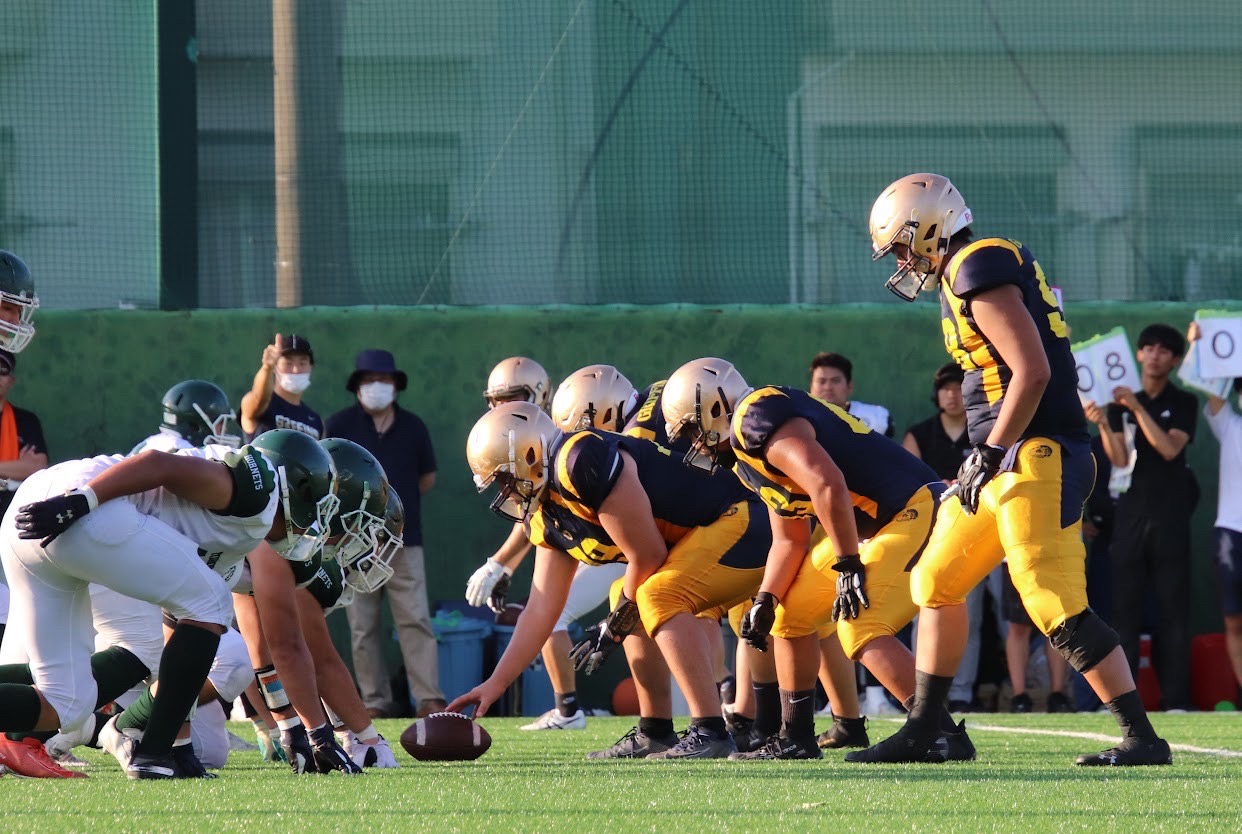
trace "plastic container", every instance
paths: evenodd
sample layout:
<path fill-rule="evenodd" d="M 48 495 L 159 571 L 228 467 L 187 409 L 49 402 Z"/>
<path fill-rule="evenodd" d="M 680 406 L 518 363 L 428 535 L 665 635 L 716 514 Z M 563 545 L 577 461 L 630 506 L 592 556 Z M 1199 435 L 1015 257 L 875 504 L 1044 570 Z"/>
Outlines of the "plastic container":
<path fill-rule="evenodd" d="M 507 691 L 500 710 L 505 715 L 539 716 L 556 706 L 555 694 L 547 671 L 541 656 L 537 656 L 522 674 L 519 680 Z M 515 626 L 493 625 L 495 660 L 499 660 L 512 638 Z"/>
<path fill-rule="evenodd" d="M 486 641 L 492 631 L 492 626 L 485 621 L 464 615 L 455 611 L 438 611 L 431 622 L 438 644 L 439 683 L 447 700 L 451 701 L 480 683 L 484 677 L 484 660 Z"/>
<path fill-rule="evenodd" d="M 1224 633 L 1211 633 L 1196 635 L 1191 642 L 1191 696 L 1197 709 L 1205 711 L 1213 710 L 1221 703 L 1234 704 L 1238 696 L 1238 687 L 1229 658 Z"/>

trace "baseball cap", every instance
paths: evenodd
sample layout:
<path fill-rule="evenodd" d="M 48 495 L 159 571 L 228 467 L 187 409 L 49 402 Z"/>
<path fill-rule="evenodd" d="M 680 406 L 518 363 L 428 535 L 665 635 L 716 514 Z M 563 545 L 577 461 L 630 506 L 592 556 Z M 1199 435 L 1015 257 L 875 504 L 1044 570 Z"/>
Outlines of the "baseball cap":
<path fill-rule="evenodd" d="M 282 334 L 282 357 L 294 353 L 304 354 L 308 356 L 312 364 L 314 364 L 314 355 L 311 344 L 307 338 L 298 334 Z"/>
<path fill-rule="evenodd" d="M 10 375 L 14 372 L 16 364 L 16 359 L 15 354 L 7 350 L 0 349 L 0 376 L 6 376 Z"/>

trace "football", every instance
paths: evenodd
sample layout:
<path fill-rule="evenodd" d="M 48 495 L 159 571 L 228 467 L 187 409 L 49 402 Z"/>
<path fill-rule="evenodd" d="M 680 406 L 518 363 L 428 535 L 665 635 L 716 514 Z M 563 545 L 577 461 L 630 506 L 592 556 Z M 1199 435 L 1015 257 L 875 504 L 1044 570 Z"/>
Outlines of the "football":
<path fill-rule="evenodd" d="M 409 755 L 419 761 L 465 761 L 477 759 L 491 747 L 491 737 L 481 725 L 463 714 L 452 712 L 438 712 L 414 722 L 401 734 L 400 743 Z"/>

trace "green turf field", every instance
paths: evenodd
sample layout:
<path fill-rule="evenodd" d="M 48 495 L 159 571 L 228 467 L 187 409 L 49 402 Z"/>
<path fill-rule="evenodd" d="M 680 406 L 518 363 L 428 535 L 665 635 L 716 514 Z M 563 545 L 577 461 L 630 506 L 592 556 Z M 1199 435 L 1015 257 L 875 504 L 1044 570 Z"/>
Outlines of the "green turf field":
<path fill-rule="evenodd" d="M 483 719 L 494 740 L 492 750 L 476 763 L 417 764 L 395 745 L 406 721 L 379 722 L 404 767 L 396 771 L 368 771 L 364 777 L 293 777 L 284 766 L 263 764 L 256 753 L 236 753 L 219 779 L 209 782 L 129 782 L 106 754 L 88 749 L 90 780 L 26 780 L 9 775 L 0 780 L 1 831 L 45 834 L 76 831 L 279 832 L 370 831 L 674 832 L 1101 831 L 1134 834 L 1151 831 L 1242 831 L 1242 713 L 1156 715 L 1157 726 L 1175 747 L 1175 766 L 1126 770 L 1084 769 L 1072 765 L 1075 754 L 1110 746 L 1097 740 L 1027 731 L 1111 735 L 1114 725 L 1106 714 L 1050 716 L 979 715 L 966 717 L 981 756 L 976 763 L 910 766 L 846 766 L 837 752 L 818 762 L 586 762 L 584 752 L 609 745 L 633 724 L 630 718 L 592 718 L 586 731 L 521 733 L 518 719 Z M 873 739 L 897 728 L 891 720 L 872 722 Z M 249 725 L 233 724 L 232 729 L 249 739 Z"/>

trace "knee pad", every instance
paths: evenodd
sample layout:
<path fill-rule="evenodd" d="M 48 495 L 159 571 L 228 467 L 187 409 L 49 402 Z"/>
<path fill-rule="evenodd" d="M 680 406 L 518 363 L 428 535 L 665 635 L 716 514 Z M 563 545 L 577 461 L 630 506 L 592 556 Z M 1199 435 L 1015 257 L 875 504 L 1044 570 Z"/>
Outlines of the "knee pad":
<path fill-rule="evenodd" d="M 1049 635 L 1052 644 L 1076 672 L 1083 673 L 1093 668 L 1113 651 L 1119 644 L 1117 633 L 1088 607 L 1078 614 L 1069 618 Z"/>
<path fill-rule="evenodd" d="M 232 702 L 246 689 L 253 675 L 250 658 L 244 641 L 237 631 L 230 629 L 223 635 L 214 660 L 208 674 L 208 679 L 215 689 L 219 697 L 226 701 Z"/>

